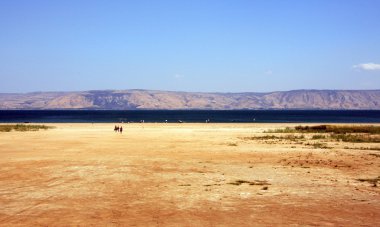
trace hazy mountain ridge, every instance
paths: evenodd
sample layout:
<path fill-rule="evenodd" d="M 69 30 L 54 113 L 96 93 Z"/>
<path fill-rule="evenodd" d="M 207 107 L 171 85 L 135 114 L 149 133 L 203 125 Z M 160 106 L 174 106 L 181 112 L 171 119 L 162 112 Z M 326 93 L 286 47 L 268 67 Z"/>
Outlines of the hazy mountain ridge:
<path fill-rule="evenodd" d="M 210 93 L 188 92 L 155 91 L 143 90 L 103 90 L 101 91 L 65 92 L 37 92 L 21 94 L 0 94 L 0 109 L 380 109 L 380 90 L 301 90 L 261 93 L 255 93 L 251 92 L 243 93 Z"/>

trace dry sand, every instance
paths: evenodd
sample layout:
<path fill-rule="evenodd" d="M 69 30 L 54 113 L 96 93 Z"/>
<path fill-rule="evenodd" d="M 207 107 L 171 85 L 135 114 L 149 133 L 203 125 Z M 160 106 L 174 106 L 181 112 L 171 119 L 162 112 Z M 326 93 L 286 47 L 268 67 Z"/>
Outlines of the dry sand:
<path fill-rule="evenodd" d="M 296 141 L 253 140 L 246 137 L 264 136 L 263 131 L 269 128 L 282 128 L 291 124 L 124 124 L 124 134 L 113 133 L 113 124 L 52 124 L 57 127 L 46 131 L 30 132 L 0 132 L 0 226 L 204 226 L 274 226 L 278 225 L 365 226 L 377 226 L 380 222 L 380 185 L 374 188 L 372 183 L 358 181 L 357 178 L 375 178 L 380 176 L 380 144 L 356 144 L 330 141 L 324 142 L 327 147 L 319 148 Z M 248 183 L 237 184 L 239 180 Z"/>

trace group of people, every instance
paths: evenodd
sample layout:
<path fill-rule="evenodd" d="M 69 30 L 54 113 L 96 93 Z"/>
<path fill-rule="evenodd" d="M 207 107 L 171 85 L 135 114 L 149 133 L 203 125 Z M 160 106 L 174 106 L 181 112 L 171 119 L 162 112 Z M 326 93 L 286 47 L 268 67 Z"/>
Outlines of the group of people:
<path fill-rule="evenodd" d="M 124 127 L 120 126 L 115 125 L 114 130 L 114 132 L 118 132 L 122 133 L 123 132 L 123 128 Z"/>

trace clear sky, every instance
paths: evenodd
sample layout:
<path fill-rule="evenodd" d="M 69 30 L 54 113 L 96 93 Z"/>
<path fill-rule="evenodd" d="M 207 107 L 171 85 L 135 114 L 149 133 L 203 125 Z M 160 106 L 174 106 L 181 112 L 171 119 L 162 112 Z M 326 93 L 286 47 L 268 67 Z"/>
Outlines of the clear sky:
<path fill-rule="evenodd" d="M 67 91 L 110 89 L 142 89 L 215 92 L 259 92 L 300 89 L 380 89 L 380 0 L 187 0 L 110 0 L 63 0 L 59 1 L 45 0 L 0 0 L 0 92 Z"/>

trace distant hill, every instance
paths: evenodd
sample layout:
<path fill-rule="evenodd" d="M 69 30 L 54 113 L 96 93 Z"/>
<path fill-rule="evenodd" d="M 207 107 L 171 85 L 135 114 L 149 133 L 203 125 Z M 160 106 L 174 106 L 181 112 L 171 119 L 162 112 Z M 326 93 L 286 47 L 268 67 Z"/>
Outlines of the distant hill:
<path fill-rule="evenodd" d="M 40 92 L 17 94 L 0 94 L 0 109 L 112 109 L 119 110 L 142 109 L 380 109 L 380 90 L 301 90 L 261 93 L 209 93 L 187 92 L 154 91 L 146 90 L 103 90 L 101 91 L 65 92 Z"/>

